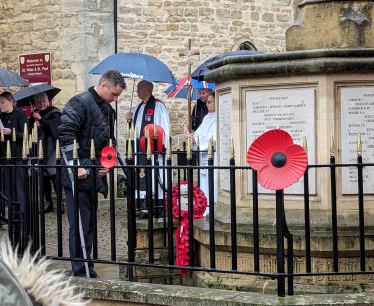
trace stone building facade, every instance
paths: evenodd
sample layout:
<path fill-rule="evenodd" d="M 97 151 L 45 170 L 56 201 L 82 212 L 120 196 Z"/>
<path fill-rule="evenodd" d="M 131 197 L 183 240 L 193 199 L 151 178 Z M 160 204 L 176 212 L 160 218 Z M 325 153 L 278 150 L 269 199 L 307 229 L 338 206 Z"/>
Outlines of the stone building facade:
<path fill-rule="evenodd" d="M 118 0 L 118 24 L 118 52 L 139 52 L 151 55 L 165 62 L 177 79 L 187 74 L 187 59 L 179 57 L 179 52 L 186 51 L 188 38 L 192 38 L 192 50 L 200 50 L 200 55 L 193 57 L 192 69 L 196 68 L 200 63 L 214 55 L 239 49 L 243 43 L 258 51 L 271 53 L 285 51 L 285 31 L 294 19 L 297 0 L 146 0 L 142 1 L 128 0 Z M 113 11 L 115 0 L 1 0 L 0 5 L 0 66 L 19 72 L 18 59 L 19 54 L 51 52 L 52 58 L 52 85 L 62 88 L 61 92 L 54 101 L 55 105 L 60 108 L 75 94 L 97 83 L 99 76 L 89 75 L 88 71 L 103 59 L 114 53 L 114 22 Z M 170 113 L 171 122 L 173 126 L 172 135 L 182 135 L 187 123 L 187 105 L 186 100 L 168 98 L 163 92 L 168 84 L 158 84 L 155 89 L 155 94 L 165 102 Z M 125 113 L 129 110 L 133 84 L 133 80 L 127 79 L 128 88 L 122 95 L 118 106 L 119 112 L 120 140 L 124 140 L 123 131 Z M 133 106 L 138 101 L 135 93 Z M 125 149 L 120 147 L 120 152 Z"/>

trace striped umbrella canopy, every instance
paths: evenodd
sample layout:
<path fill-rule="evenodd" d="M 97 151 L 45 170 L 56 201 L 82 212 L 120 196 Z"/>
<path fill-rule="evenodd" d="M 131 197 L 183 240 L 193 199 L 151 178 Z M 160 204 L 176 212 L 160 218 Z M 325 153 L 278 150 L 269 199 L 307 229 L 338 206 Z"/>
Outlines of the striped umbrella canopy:
<path fill-rule="evenodd" d="M 168 96 L 169 97 L 182 98 L 187 99 L 188 93 L 188 87 L 187 89 L 188 81 L 188 76 L 185 77 L 178 80 L 177 81 L 177 85 L 171 85 L 164 91 Z M 191 82 L 193 87 L 191 97 L 192 100 L 196 100 L 199 99 L 199 95 L 198 90 L 200 88 L 208 88 L 214 90 L 215 90 L 215 84 L 213 83 L 208 83 L 205 81 L 199 81 L 192 79 Z"/>

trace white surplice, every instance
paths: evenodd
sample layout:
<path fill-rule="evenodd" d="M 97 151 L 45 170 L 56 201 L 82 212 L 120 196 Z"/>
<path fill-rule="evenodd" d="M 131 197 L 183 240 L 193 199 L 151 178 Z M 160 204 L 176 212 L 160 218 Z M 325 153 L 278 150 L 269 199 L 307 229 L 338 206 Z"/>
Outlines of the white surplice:
<path fill-rule="evenodd" d="M 199 127 L 194 133 L 194 136 L 197 144 L 199 138 L 199 151 L 206 151 L 200 153 L 200 166 L 208 166 L 208 149 L 209 139 L 213 138 L 213 147 L 215 151 L 216 145 L 216 112 L 212 113 L 208 113 L 204 118 L 201 125 Z M 200 169 L 200 188 L 205 194 L 207 198 L 209 205 L 209 185 L 210 183 L 208 179 L 208 169 Z M 214 173 L 214 191 L 214 202 L 216 202 L 218 193 L 217 186 L 218 188 L 217 179 L 217 171 L 215 168 Z M 216 160 L 217 156 L 216 152 L 214 152 L 214 165 L 216 165 Z M 208 214 L 209 210 L 208 206 L 204 215 Z M 195 151 L 197 148 L 196 143 L 194 147 Z"/>

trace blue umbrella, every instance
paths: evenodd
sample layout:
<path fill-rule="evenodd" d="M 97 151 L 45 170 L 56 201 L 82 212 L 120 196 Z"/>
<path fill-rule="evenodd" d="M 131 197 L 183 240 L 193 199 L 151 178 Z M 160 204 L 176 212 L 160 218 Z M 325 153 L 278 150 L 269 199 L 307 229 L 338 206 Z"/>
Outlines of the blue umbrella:
<path fill-rule="evenodd" d="M 110 56 L 103 60 L 90 71 L 89 74 L 102 74 L 109 70 L 117 70 L 125 78 L 130 78 L 158 82 L 175 84 L 176 80 L 172 73 L 164 63 L 154 57 L 139 53 L 118 53 Z"/>
<path fill-rule="evenodd" d="M 218 55 L 211 58 L 206 61 L 202 64 L 191 74 L 192 78 L 197 80 L 199 81 L 203 81 L 205 73 L 209 71 L 208 67 L 207 69 L 208 64 L 226 57 L 231 56 L 248 55 L 262 54 L 264 53 L 255 51 L 247 50 L 238 50 L 240 51 L 235 51 Z"/>
<path fill-rule="evenodd" d="M 177 81 L 177 85 L 171 85 L 163 92 L 169 95 L 167 96 L 169 97 L 182 98 L 187 99 L 188 95 L 188 90 L 187 86 L 188 82 L 188 77 L 183 77 L 185 78 L 180 79 Z M 208 83 L 204 81 L 198 82 L 200 81 L 194 80 L 192 78 L 191 82 L 193 86 L 191 98 L 193 100 L 197 100 L 199 97 L 198 89 L 201 88 L 215 89 L 215 84 L 213 83 Z"/>

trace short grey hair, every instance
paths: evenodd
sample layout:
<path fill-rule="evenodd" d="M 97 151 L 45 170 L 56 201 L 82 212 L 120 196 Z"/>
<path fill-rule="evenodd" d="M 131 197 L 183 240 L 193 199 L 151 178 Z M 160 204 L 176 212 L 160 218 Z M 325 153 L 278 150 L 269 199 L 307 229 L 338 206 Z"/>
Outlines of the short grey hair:
<path fill-rule="evenodd" d="M 100 85 L 105 82 L 107 83 L 109 87 L 116 87 L 118 84 L 122 89 L 126 89 L 126 84 L 123 77 L 122 76 L 118 71 L 114 70 L 108 70 L 102 75 L 99 81 L 99 85 Z"/>
<path fill-rule="evenodd" d="M 43 98 L 47 98 L 46 99 L 48 102 L 49 100 L 48 96 L 46 92 L 43 92 L 35 94 L 33 98 L 34 98 L 34 102 L 42 100 Z"/>
<path fill-rule="evenodd" d="M 208 94 L 209 95 L 213 92 L 212 89 L 206 88 L 198 88 L 198 92 L 202 91 L 206 91 Z"/>

